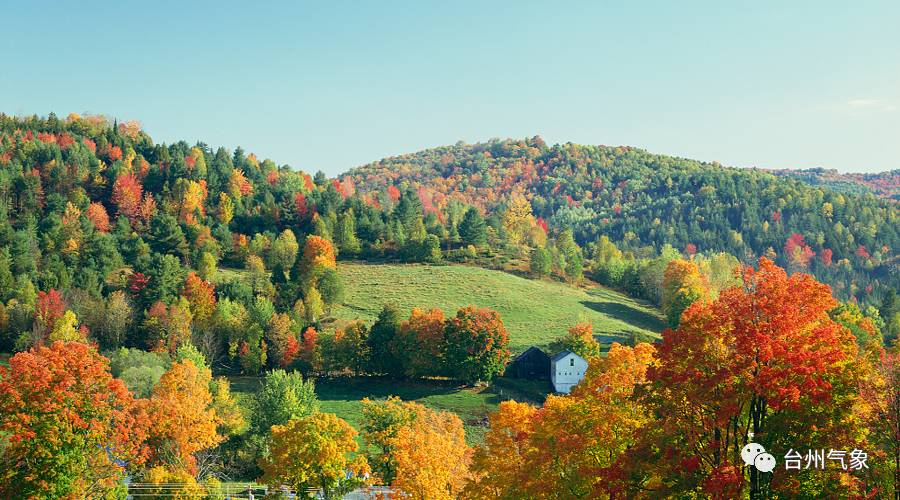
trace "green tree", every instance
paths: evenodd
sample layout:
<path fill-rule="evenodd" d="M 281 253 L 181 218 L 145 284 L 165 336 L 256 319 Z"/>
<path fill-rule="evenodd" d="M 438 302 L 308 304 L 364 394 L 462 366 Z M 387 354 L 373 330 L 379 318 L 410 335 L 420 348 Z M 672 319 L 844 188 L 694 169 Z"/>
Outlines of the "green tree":
<path fill-rule="evenodd" d="M 464 243 L 473 245 L 477 247 L 484 246 L 487 241 L 487 237 L 486 224 L 484 219 L 476 207 L 469 207 L 465 213 L 462 220 L 459 225 L 459 233 Z"/>
<path fill-rule="evenodd" d="M 276 369 L 267 373 L 261 386 L 253 396 L 251 419 L 251 430 L 260 435 L 267 435 L 274 425 L 283 425 L 294 419 L 303 418 L 318 412 L 319 405 L 316 397 L 314 383 L 310 380 L 305 380 L 299 372 L 287 372 L 281 369 Z"/>
<path fill-rule="evenodd" d="M 545 247 L 535 247 L 530 254 L 530 270 L 533 275 L 537 277 L 544 277 L 550 274 L 551 268 L 551 256 Z"/>
<path fill-rule="evenodd" d="M 160 212 L 151 221 L 150 227 L 149 242 L 152 249 L 156 252 L 163 254 L 173 254 L 183 256 L 187 254 L 187 244 L 182 230 L 176 218 L 170 215 Z"/>
<path fill-rule="evenodd" d="M 370 363 L 369 372 L 376 374 L 387 374 L 393 376 L 400 376 L 403 372 L 403 367 L 400 359 L 394 351 L 393 346 L 400 332 L 401 320 L 399 309 L 393 304 L 386 304 L 379 314 L 378 318 L 371 328 L 367 339 L 370 355 Z"/>
<path fill-rule="evenodd" d="M 340 252 L 345 255 L 357 255 L 361 250 L 361 245 L 356 233 L 356 223 L 353 209 L 351 208 L 343 212 L 338 216 L 334 234 L 334 241 Z"/>

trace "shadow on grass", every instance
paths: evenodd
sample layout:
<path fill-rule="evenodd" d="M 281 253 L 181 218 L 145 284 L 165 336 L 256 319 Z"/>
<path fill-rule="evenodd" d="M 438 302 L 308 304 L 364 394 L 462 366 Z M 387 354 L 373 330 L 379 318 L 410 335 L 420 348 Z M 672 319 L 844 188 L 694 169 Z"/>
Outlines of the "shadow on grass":
<path fill-rule="evenodd" d="M 620 320 L 633 326 L 659 333 L 666 327 L 665 322 L 659 317 L 626 304 L 616 302 L 602 301 L 582 301 L 581 304 L 588 308 Z"/>

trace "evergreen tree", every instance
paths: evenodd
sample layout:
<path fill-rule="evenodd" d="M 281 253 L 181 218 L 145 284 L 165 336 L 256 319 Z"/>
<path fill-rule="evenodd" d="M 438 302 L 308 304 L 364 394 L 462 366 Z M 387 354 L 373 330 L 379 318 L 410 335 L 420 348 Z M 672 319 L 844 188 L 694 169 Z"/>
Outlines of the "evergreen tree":
<path fill-rule="evenodd" d="M 400 359 L 395 355 L 393 346 L 400 331 L 401 321 L 399 310 L 395 304 L 386 304 L 380 313 L 377 320 L 371 328 L 367 340 L 370 353 L 370 361 L 369 372 L 376 374 L 386 374 L 392 376 L 399 376 L 404 372 Z"/>
<path fill-rule="evenodd" d="M 459 227 L 459 233 L 463 242 L 477 247 L 484 246 L 487 241 L 486 222 L 476 207 L 470 207 L 465 213 Z"/>

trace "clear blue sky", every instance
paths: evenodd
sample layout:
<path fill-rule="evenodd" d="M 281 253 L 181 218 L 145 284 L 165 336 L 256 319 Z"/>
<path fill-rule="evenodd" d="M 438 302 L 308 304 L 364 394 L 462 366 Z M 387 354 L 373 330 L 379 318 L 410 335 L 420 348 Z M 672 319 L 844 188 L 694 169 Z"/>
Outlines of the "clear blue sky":
<path fill-rule="evenodd" d="M 637 146 L 654 151 L 741 166 L 837 168 L 844 171 L 877 171 L 900 167 L 900 2 L 635 2 L 436 2 L 361 2 L 131 2 L 6 2 L 1 8 L 0 111 L 13 114 L 91 112 L 140 121 L 156 141 L 201 140 L 213 146 L 242 147 L 264 157 L 310 171 L 321 169 L 332 175 L 371 160 L 462 140 L 474 142 L 500 137 L 542 136 L 548 141 Z"/>

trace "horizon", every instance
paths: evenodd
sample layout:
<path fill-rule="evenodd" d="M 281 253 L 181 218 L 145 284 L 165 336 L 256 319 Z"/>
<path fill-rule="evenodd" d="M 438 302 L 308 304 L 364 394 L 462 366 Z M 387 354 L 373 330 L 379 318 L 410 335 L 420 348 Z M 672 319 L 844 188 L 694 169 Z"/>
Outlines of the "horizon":
<path fill-rule="evenodd" d="M 321 170 L 331 177 L 372 161 L 463 141 L 471 144 L 495 138 L 543 137 L 547 143 L 620 144 L 662 154 L 731 166 L 774 170 L 821 168 L 847 173 L 896 171 L 900 154 L 900 65 L 893 56 L 900 48 L 891 20 L 900 15 L 900 4 L 873 0 L 848 11 L 840 4 L 817 4 L 814 9 L 771 2 L 750 9 L 700 2 L 686 6 L 575 3 L 563 8 L 537 3 L 458 4 L 451 6 L 410 4 L 375 5 L 333 4 L 326 6 L 281 2 L 259 6 L 202 3 L 129 6 L 99 2 L 76 5 L 23 4 L 7 7 L 8 35 L 0 45 L 12 70 L 0 83 L 0 111 L 13 115 L 87 113 L 139 121 L 156 141 L 168 143 L 180 140 L 248 150 L 303 171 Z M 103 26 L 103 36 L 73 36 L 72 26 Z M 32 36 L 36 19 L 41 19 L 41 37 Z"/>

